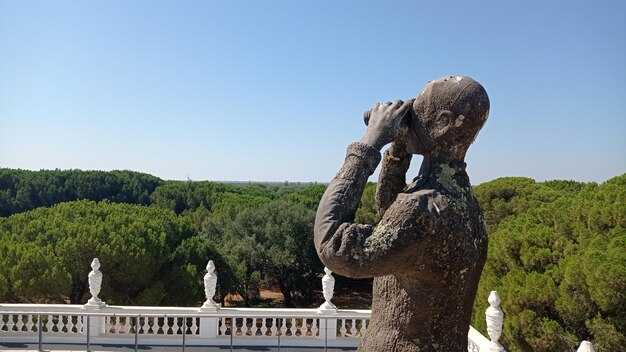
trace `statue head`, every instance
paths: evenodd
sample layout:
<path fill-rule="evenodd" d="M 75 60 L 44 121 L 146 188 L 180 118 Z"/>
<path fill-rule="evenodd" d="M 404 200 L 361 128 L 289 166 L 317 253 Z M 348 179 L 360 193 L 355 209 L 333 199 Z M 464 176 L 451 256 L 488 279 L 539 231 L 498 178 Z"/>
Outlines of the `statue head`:
<path fill-rule="evenodd" d="M 411 128 L 407 136 L 407 149 L 410 153 L 417 154 L 438 156 L 443 158 L 463 160 L 469 146 L 474 140 L 487 119 L 489 111 L 489 98 L 484 88 L 472 78 L 464 76 L 449 76 L 428 82 L 425 88 L 414 101 L 411 119 Z"/>

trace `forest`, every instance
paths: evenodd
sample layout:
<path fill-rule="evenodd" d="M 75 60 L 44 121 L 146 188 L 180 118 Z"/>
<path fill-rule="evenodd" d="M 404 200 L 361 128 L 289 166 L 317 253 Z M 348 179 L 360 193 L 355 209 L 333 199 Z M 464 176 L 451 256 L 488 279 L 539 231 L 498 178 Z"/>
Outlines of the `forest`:
<path fill-rule="evenodd" d="M 83 303 L 89 298 L 87 276 L 91 259 L 99 257 L 104 278 L 101 296 L 108 304 L 194 306 L 203 301 L 202 277 L 208 259 L 215 261 L 219 278 L 217 300 L 223 302 L 227 295 L 240 297 L 240 304 L 252 307 L 267 303 L 261 297 L 262 288 L 271 288 L 282 293 L 280 304 L 288 307 L 320 305 L 320 279 L 323 267 L 313 247 L 313 221 L 317 205 L 325 189 L 323 184 L 237 184 L 202 181 L 170 181 L 134 171 L 26 170 L 0 168 L 0 302 Z M 484 312 L 489 291 L 497 289 L 502 299 L 502 308 L 506 314 L 502 342 L 509 351 L 573 351 L 582 340 L 592 340 L 597 351 L 626 351 L 626 177 L 625 173 L 600 184 L 558 180 L 539 182 L 523 177 L 503 177 L 475 186 L 475 194 L 483 209 L 489 233 L 489 251 L 474 308 L 473 325 L 486 335 Z M 368 183 L 355 221 L 374 224 L 378 221 L 374 203 L 375 183 Z M 336 275 L 338 287 L 369 287 Z"/>

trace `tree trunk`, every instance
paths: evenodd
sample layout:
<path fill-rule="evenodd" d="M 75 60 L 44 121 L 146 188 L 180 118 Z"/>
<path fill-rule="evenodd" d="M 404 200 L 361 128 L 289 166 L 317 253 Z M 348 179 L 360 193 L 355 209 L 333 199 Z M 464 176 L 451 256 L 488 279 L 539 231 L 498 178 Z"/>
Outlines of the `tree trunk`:
<path fill-rule="evenodd" d="M 291 294 L 292 290 L 293 289 L 289 286 L 283 284 L 285 283 L 279 282 L 279 287 L 282 294 L 284 298 L 284 306 L 287 307 L 293 307 L 293 303 Z"/>
<path fill-rule="evenodd" d="M 81 304 L 81 301 L 83 296 L 87 290 L 87 286 L 85 281 L 79 280 L 74 280 L 73 282 L 71 291 L 70 296 L 70 303 L 73 304 Z"/>

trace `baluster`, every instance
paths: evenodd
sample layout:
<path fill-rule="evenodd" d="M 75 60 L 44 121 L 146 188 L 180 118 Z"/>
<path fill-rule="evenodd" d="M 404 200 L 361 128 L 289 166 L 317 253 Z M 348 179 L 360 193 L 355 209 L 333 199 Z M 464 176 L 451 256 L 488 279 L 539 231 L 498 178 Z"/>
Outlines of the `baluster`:
<path fill-rule="evenodd" d="M 268 327 L 267 326 L 267 318 L 261 318 L 261 323 L 260 330 L 261 336 L 267 336 Z"/>
<path fill-rule="evenodd" d="M 154 323 L 156 328 L 155 330 L 155 334 L 164 334 L 165 330 L 165 318 L 163 317 L 155 317 L 154 319 Z"/>
<path fill-rule="evenodd" d="M 139 320 L 139 334 L 146 334 L 147 332 L 147 318 L 145 317 L 137 317 Z"/>
<path fill-rule="evenodd" d="M 64 316 L 60 316 L 59 319 L 61 322 L 61 330 L 66 334 L 70 332 L 69 329 L 69 322 L 70 318 L 69 315 L 62 315 Z"/>
<path fill-rule="evenodd" d="M 160 323 L 159 325 L 160 318 L 158 317 L 153 317 L 151 318 L 152 326 L 151 324 L 152 330 L 152 334 L 156 335 L 157 334 L 159 333 L 160 327 Z"/>
<path fill-rule="evenodd" d="M 171 317 L 164 317 L 163 320 L 164 318 L 163 334 L 167 334 L 171 335 L 173 332 L 172 327 L 173 323 L 172 319 L 175 319 Z"/>
<path fill-rule="evenodd" d="M 27 318 L 26 324 L 25 324 L 27 333 L 28 332 L 32 332 L 33 326 L 34 326 L 33 317 L 32 315 L 28 315 Z M 1 331 L 1 326 L 0 329 Z M 1 317 L 0 319 L 1 321 Z"/>
<path fill-rule="evenodd" d="M 154 320 L 155 320 L 154 324 L 156 325 L 156 329 L 155 334 L 164 334 L 165 332 L 166 326 L 166 318 L 164 317 L 155 317 Z"/>
<path fill-rule="evenodd" d="M 298 336 L 298 325 L 297 318 L 291 318 L 290 321 L 290 325 L 289 327 L 291 334 L 290 336 L 294 337 Z"/>
<path fill-rule="evenodd" d="M 53 324 L 53 316 L 51 315 L 46 315 L 46 325 L 45 323 L 46 328 L 45 332 L 52 332 Z"/>
<path fill-rule="evenodd" d="M 76 333 L 77 331 L 76 327 L 75 327 L 77 319 L 77 316 L 68 316 L 68 333 Z"/>
<path fill-rule="evenodd" d="M 255 318 L 244 318 L 246 336 L 256 336 L 257 329 L 256 320 Z"/>
<path fill-rule="evenodd" d="M 160 318 L 156 317 L 151 317 L 149 318 L 149 322 L 150 330 L 151 334 L 156 335 L 158 332 L 159 328 L 158 319 Z"/>
<path fill-rule="evenodd" d="M 295 330 L 295 326 L 294 328 L 295 323 L 295 319 L 293 318 L 286 318 L 285 321 L 285 326 L 286 330 L 285 332 L 285 336 L 294 336 Z"/>
<path fill-rule="evenodd" d="M 176 317 L 177 318 L 172 318 L 172 323 L 170 328 L 171 334 L 175 335 L 179 335 L 179 322 L 180 318 Z"/>
<path fill-rule="evenodd" d="M 57 316 L 56 325 L 55 323 L 57 331 L 59 334 L 64 333 L 65 324 L 63 315 L 59 315 Z"/>
<path fill-rule="evenodd" d="M 266 324 L 266 318 L 257 318 L 253 320 L 256 320 L 257 333 L 259 333 L 258 337 L 259 336 L 265 336 L 265 332 L 267 331 Z"/>
<path fill-rule="evenodd" d="M 312 337 L 318 337 L 319 335 L 319 319 L 314 318 L 313 320 L 312 318 L 312 327 L 311 329 Z"/>
<path fill-rule="evenodd" d="M 194 317 L 190 320 L 192 321 L 191 328 L 191 334 L 194 335 L 198 334 L 198 329 L 197 318 Z"/>
<path fill-rule="evenodd" d="M 154 332 L 154 317 L 145 317 L 147 328 L 146 334 L 153 334 Z"/>
<path fill-rule="evenodd" d="M 121 323 L 121 317 L 117 316 L 109 316 L 111 317 L 106 316 L 104 322 L 105 330 L 105 334 L 119 334 L 121 329 L 122 324 Z"/>
<path fill-rule="evenodd" d="M 75 323 L 76 331 L 77 333 L 81 333 L 83 332 L 83 328 L 84 326 L 83 321 L 84 317 L 82 316 L 77 316 L 76 319 L 77 317 L 76 325 Z"/>
<path fill-rule="evenodd" d="M 64 318 L 63 322 L 64 326 L 63 328 L 66 334 L 70 334 L 72 333 L 71 328 L 72 330 L 72 321 L 71 323 L 72 316 L 70 315 L 65 315 Z"/>
<path fill-rule="evenodd" d="M 23 316 L 24 315 L 17 315 L 17 320 L 15 325 L 16 327 L 16 331 L 18 332 L 22 332 L 22 328 L 24 327 Z"/>
<path fill-rule="evenodd" d="M 308 336 L 308 329 L 307 320 L 306 318 L 302 318 L 300 328 L 300 337 L 302 337 L 304 338 Z"/>
<path fill-rule="evenodd" d="M 106 315 L 104 324 L 106 333 L 116 334 L 117 332 L 116 326 L 115 322 L 116 318 L 112 316 L 107 316 Z"/>
<path fill-rule="evenodd" d="M 278 330 L 277 334 L 278 333 L 282 338 L 287 332 L 287 319 L 285 318 L 276 319 L 278 320 L 278 326 L 276 327 Z"/>
<path fill-rule="evenodd" d="M 352 337 L 356 337 L 356 319 L 351 319 L 350 334 Z"/>
<path fill-rule="evenodd" d="M 8 319 L 7 324 L 6 324 L 8 328 L 7 331 L 13 331 L 14 329 L 15 324 L 14 321 L 14 315 L 10 314 L 9 316 L 8 314 Z"/>
<path fill-rule="evenodd" d="M 367 329 L 367 319 L 362 319 L 361 322 L 361 326 L 360 333 L 361 337 L 364 337 L 366 333 Z"/>
<path fill-rule="evenodd" d="M 281 321 L 282 323 L 281 318 L 274 317 L 272 320 L 271 335 L 274 336 L 279 336 L 281 332 L 280 327 Z"/>
<path fill-rule="evenodd" d="M 346 335 L 347 330 L 346 327 L 347 321 L 346 319 L 342 319 L 340 325 L 340 337 L 345 337 Z"/>
<path fill-rule="evenodd" d="M 117 316 L 115 318 L 115 323 L 114 327 L 115 331 L 116 334 L 127 333 L 126 323 L 128 320 L 128 318 L 127 317 Z M 123 319 L 124 321 L 124 322 L 122 321 Z M 122 331 L 123 329 L 123 333 Z"/>
<path fill-rule="evenodd" d="M 300 334 L 299 336 L 304 338 L 305 337 L 307 336 L 307 329 L 306 322 L 306 318 L 301 318 L 300 320 L 299 318 L 300 324 Z"/>
<path fill-rule="evenodd" d="M 131 325 L 130 322 L 131 318 L 129 317 L 120 317 L 117 319 L 120 319 L 120 326 L 121 326 L 119 333 L 129 334 L 130 332 Z M 121 319 L 123 319 L 123 323 L 122 324 Z M 123 332 L 121 331 L 123 328 Z"/>
<path fill-rule="evenodd" d="M 234 336 L 236 336 L 238 331 L 237 322 L 235 317 L 231 317 L 230 320 L 230 334 Z"/>
<path fill-rule="evenodd" d="M 68 315 L 68 319 L 67 323 L 68 333 L 72 333 L 71 334 L 75 333 L 75 328 L 76 316 Z"/>
<path fill-rule="evenodd" d="M 56 315 L 56 321 L 55 326 L 56 330 L 58 333 L 62 333 L 63 323 L 62 319 L 63 317 L 62 315 L 58 315 L 57 317 Z"/>
<path fill-rule="evenodd" d="M 146 334 L 147 332 L 147 317 L 138 317 L 139 321 L 139 333 L 142 334 Z"/>
<path fill-rule="evenodd" d="M 219 335 L 224 336 L 226 333 L 226 319 L 225 317 L 221 317 L 220 319 L 219 317 Z"/>
<path fill-rule="evenodd" d="M 135 332 L 139 333 L 140 329 L 140 324 L 139 322 L 140 320 L 138 316 L 134 316 L 136 317 L 131 317 L 129 322 L 130 326 L 130 328 L 129 332 L 133 334 L 137 333 Z"/>

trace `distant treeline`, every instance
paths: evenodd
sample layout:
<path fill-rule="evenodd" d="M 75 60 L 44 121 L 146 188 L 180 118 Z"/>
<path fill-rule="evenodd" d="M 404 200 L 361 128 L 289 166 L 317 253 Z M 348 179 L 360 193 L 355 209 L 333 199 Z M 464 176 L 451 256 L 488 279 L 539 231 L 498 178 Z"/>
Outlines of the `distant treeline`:
<path fill-rule="evenodd" d="M 107 200 L 111 202 L 146 205 L 154 204 L 174 210 L 177 214 L 200 207 L 211 209 L 211 205 L 224 193 L 243 194 L 274 199 L 308 186 L 318 186 L 311 183 L 291 183 L 287 181 L 279 183 L 228 182 L 190 181 L 166 181 L 148 174 L 125 170 L 103 171 L 61 170 L 48 170 L 34 171 L 18 169 L 0 168 L 0 217 L 4 217 L 17 213 L 65 202 L 79 200 L 91 200 L 96 201 Z"/>
<path fill-rule="evenodd" d="M 317 205 L 325 189 L 325 185 L 219 183 L 203 181 L 164 181 L 150 175 L 128 171 L 32 171 L 0 169 L 0 302 L 84 302 L 88 297 L 87 275 L 92 257 L 100 257 L 104 279 L 101 297 L 112 304 L 171 305 L 198 305 L 203 299 L 202 277 L 208 258 L 215 261 L 218 273 L 218 302 L 231 293 L 239 294 L 247 305 L 259 305 L 262 285 L 280 288 L 285 306 L 310 306 L 319 304 L 319 276 L 323 269 L 313 247 L 313 220 Z M 626 174 L 600 184 L 571 181 L 538 182 L 524 177 L 504 177 L 476 186 L 475 193 L 483 208 L 490 236 L 488 259 L 480 283 L 472 324 L 485 334 L 484 311 L 489 290 L 498 290 L 502 298 L 502 307 L 506 314 L 502 341 L 509 351 L 572 351 L 584 339 L 593 341 L 597 351 L 625 351 L 626 341 Z M 379 220 L 374 207 L 375 183 L 366 186 L 355 221 L 374 224 Z"/>
<path fill-rule="evenodd" d="M 97 201 L 106 199 L 113 202 L 150 205 L 150 196 L 158 186 L 162 185 L 165 181 L 148 174 L 129 171 L 112 171 L 50 170 L 34 171 L 15 169 L 0 168 L 0 216 L 3 217 L 37 208 L 74 200 L 87 199 Z"/>

